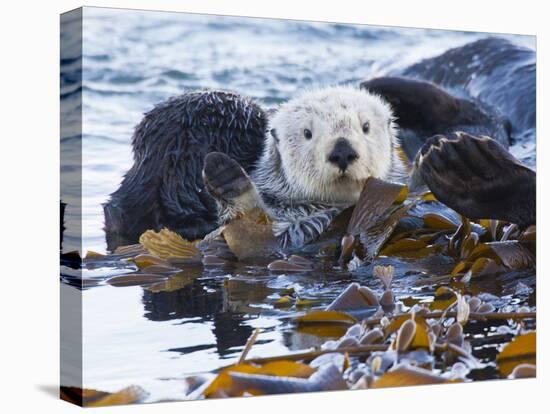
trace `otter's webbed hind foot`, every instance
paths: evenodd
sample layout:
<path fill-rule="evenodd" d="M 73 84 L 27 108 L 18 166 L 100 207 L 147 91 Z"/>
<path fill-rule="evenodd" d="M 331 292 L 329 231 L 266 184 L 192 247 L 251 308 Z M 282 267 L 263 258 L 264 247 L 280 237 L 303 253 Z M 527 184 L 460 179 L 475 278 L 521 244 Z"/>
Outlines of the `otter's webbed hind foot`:
<path fill-rule="evenodd" d="M 224 224 L 237 217 L 244 212 L 257 206 L 259 198 L 258 193 L 251 179 L 241 166 L 234 160 L 225 154 L 218 152 L 211 152 L 205 157 L 204 166 L 202 174 L 204 183 L 206 188 L 210 194 L 216 201 L 218 207 L 219 219 L 220 224 Z"/>
<path fill-rule="evenodd" d="M 536 173 L 523 165 L 503 147 L 493 139 L 486 137 L 479 138 L 465 133 L 454 133 L 448 137 L 440 135 L 430 138 L 417 155 L 415 162 L 415 172 L 429 188 L 438 200 L 465 216 L 474 219 L 495 219 L 509 221 L 523 228 L 536 223 Z"/>

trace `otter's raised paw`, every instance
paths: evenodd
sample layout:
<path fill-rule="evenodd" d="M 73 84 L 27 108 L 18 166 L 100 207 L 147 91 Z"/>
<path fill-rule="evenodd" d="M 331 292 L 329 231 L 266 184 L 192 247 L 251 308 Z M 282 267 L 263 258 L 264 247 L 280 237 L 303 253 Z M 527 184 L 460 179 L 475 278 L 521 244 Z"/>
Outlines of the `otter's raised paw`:
<path fill-rule="evenodd" d="M 239 214 L 254 207 L 258 204 L 258 198 L 257 191 L 250 178 L 241 166 L 234 160 L 222 153 L 218 152 L 211 152 L 205 158 L 203 173 L 203 180 L 208 191 L 216 201 L 218 205 L 219 215 L 221 223 L 225 223 L 232 219 L 236 218 Z"/>
<path fill-rule="evenodd" d="M 203 172 L 203 178 L 206 188 L 213 197 L 227 200 L 240 196 L 253 186 L 249 177 L 239 164 L 234 160 L 222 153 L 218 152 L 210 152 L 205 158 Z"/>

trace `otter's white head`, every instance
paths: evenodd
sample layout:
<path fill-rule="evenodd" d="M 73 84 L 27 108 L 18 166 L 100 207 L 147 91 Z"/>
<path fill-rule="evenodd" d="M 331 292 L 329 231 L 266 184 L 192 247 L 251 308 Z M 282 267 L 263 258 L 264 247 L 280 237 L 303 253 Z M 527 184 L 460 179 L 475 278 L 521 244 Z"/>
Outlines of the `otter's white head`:
<path fill-rule="evenodd" d="M 315 202 L 326 202 L 336 204 L 352 204 L 356 202 L 367 178 L 371 176 L 378 178 L 385 178 L 392 168 L 394 148 L 396 144 L 396 134 L 391 107 L 380 97 L 361 90 L 346 86 L 336 86 L 304 92 L 282 105 L 273 116 L 270 123 L 271 135 L 267 142 L 268 151 L 275 146 L 280 156 L 281 167 L 291 188 L 291 196 Z"/>

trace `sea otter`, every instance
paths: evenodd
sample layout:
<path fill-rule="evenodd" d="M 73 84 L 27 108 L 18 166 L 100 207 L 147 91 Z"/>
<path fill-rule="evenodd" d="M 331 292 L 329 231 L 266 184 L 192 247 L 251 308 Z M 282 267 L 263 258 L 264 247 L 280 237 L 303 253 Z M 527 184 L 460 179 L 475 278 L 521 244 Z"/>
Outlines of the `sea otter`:
<path fill-rule="evenodd" d="M 136 242 L 144 230 L 168 227 L 190 240 L 202 238 L 244 208 L 258 202 L 275 221 L 274 230 L 283 246 L 298 246 L 316 238 L 340 210 L 355 203 L 366 179 L 370 176 L 389 178 L 400 174 L 400 162 L 395 153 L 396 135 L 391 107 L 379 97 L 348 86 L 339 86 L 304 92 L 277 108 L 269 121 L 265 110 L 248 98 L 228 91 L 200 91 L 188 93 L 164 102 L 148 113 L 136 128 L 133 138 L 134 163 L 119 188 L 104 207 L 108 246 L 111 251 L 119 244 Z M 217 159 L 212 154 L 205 176 L 209 191 L 205 191 L 202 171 L 207 153 L 217 153 Z M 232 185 L 224 185 L 223 178 Z"/>
<path fill-rule="evenodd" d="M 337 86 L 303 92 L 279 107 L 271 119 L 263 153 L 250 177 L 238 164 L 225 154 L 213 153 L 206 157 L 203 176 L 208 190 L 218 201 L 221 224 L 232 219 L 241 212 L 256 206 L 262 207 L 275 222 L 272 228 L 282 247 L 299 246 L 309 243 L 320 235 L 341 210 L 356 203 L 367 178 L 397 179 L 403 173 L 401 162 L 396 152 L 397 144 L 393 114 L 389 105 L 379 97 L 347 86 Z"/>

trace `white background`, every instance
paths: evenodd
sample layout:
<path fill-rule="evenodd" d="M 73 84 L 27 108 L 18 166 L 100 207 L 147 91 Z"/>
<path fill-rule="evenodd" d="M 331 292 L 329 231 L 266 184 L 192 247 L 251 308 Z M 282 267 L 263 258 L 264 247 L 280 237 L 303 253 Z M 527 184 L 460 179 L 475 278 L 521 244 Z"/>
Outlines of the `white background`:
<path fill-rule="evenodd" d="M 11 413 L 23 412 L 56 413 L 75 412 L 79 409 L 57 399 L 59 355 L 58 265 L 59 163 L 59 57 L 59 13 L 81 6 L 81 2 L 66 0 L 35 2 L 16 0 L 3 2 L 0 17 L 0 209 L 0 259 L 1 279 L 0 312 L 1 318 L 0 411 Z M 550 158 L 547 141 L 550 137 L 549 123 L 544 116 L 550 116 L 548 77 L 549 31 L 548 11 L 544 9 L 545 1 L 393 0 L 340 0 L 328 2 L 288 0 L 257 1 L 171 0 L 97 0 L 87 5 L 328 21 L 529 34 L 538 35 L 537 91 L 538 107 L 538 233 L 538 379 L 532 380 L 488 382 L 475 384 L 417 387 L 387 390 L 322 393 L 315 394 L 107 408 L 101 412 L 127 413 L 194 413 L 230 411 L 265 412 L 372 412 L 510 413 L 547 411 L 550 386 L 546 351 L 550 351 L 547 332 L 548 261 L 545 257 L 548 199 L 545 186 Z"/>

